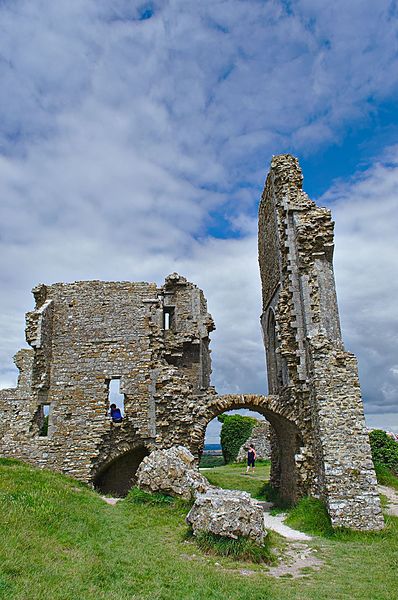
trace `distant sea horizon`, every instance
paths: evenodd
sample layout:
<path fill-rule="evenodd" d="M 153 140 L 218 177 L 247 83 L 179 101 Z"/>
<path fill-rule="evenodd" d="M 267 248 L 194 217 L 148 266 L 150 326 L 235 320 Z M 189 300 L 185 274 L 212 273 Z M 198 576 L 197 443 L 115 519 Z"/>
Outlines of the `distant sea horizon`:
<path fill-rule="evenodd" d="M 204 448 L 204 450 L 221 450 L 221 446 L 219 443 L 213 444 L 211 444 L 205 443 Z"/>

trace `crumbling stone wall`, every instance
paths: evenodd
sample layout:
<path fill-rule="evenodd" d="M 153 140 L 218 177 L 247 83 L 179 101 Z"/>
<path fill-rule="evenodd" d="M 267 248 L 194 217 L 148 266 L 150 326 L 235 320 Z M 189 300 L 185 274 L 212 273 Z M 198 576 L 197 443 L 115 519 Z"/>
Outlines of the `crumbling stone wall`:
<path fill-rule="evenodd" d="M 16 457 L 39 466 L 59 470 L 85 481 L 100 482 L 105 490 L 115 478 L 115 469 L 123 480 L 125 469 L 136 470 L 135 455 L 142 457 L 155 446 L 167 447 L 189 437 L 192 408 L 209 388 L 211 370 L 209 353 L 208 336 L 214 325 L 201 290 L 176 273 L 166 278 L 164 286 L 147 283 L 86 281 L 67 284 L 41 285 L 34 289 L 36 304 L 35 310 L 27 314 L 26 337 L 33 350 L 20 351 L 16 357 L 20 377 L 17 389 L 0 391 L 1 431 L 0 451 L 4 455 Z M 120 390 L 124 395 L 125 417 L 121 426 L 113 424 L 107 416 L 109 405 L 108 392 L 110 381 L 115 378 L 120 381 Z M 49 410 L 48 436 L 41 436 L 40 431 L 44 416 L 43 406 Z"/>
<path fill-rule="evenodd" d="M 317 206 L 302 190 L 302 175 L 297 159 L 290 155 L 281 155 L 273 158 L 259 208 L 259 258 L 263 295 L 263 310 L 261 319 L 267 355 L 269 390 L 278 396 L 280 405 L 291 409 L 298 432 L 298 450 L 291 456 L 283 455 L 282 441 L 277 431 L 272 437 L 273 454 L 272 483 L 280 489 L 285 470 L 296 480 L 295 488 L 298 495 L 311 494 L 325 498 L 333 525 L 365 529 L 377 529 L 383 527 L 383 522 L 361 400 L 356 360 L 353 354 L 345 351 L 341 335 L 333 271 L 333 224 L 329 210 Z"/>

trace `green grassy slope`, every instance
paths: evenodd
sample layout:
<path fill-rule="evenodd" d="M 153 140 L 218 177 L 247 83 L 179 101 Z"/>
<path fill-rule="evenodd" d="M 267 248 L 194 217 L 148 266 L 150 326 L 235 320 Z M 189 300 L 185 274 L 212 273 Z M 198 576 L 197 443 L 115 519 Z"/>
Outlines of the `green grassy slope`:
<path fill-rule="evenodd" d="M 0 598 L 10 600 L 277 600 L 338 600 L 349 599 L 395 600 L 398 596 L 397 570 L 398 566 L 398 519 L 390 519 L 388 530 L 382 534 L 371 536 L 356 536 L 348 541 L 319 539 L 315 542 L 327 565 L 319 572 L 298 580 L 280 580 L 268 577 L 264 566 L 234 563 L 231 559 L 203 555 L 195 544 L 184 539 L 186 528 L 184 521 L 187 508 L 179 504 L 160 506 L 140 505 L 124 500 L 113 507 L 108 505 L 93 491 L 64 476 L 35 469 L 14 461 L 0 459 Z M 250 577 L 241 573 L 242 568 L 251 571 Z"/>

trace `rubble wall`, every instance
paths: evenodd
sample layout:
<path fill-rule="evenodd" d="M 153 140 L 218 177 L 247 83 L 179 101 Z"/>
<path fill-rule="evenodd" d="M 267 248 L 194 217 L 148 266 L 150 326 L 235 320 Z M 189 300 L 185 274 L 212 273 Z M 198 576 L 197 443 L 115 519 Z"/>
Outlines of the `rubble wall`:
<path fill-rule="evenodd" d="M 136 449 L 139 455 L 155 447 L 168 447 L 183 438 L 184 443 L 189 436 L 192 408 L 209 388 L 210 366 L 208 334 L 214 327 L 202 291 L 179 275 L 173 274 L 166 279 L 164 286 L 148 283 L 86 281 L 67 284 L 41 285 L 34 289 L 36 308 L 27 314 L 26 337 L 33 350 L 23 350 L 15 357 L 21 376 L 16 390 L 0 390 L 0 400 L 2 436 L 0 443 L 0 454 L 21 459 L 39 466 L 61 471 L 87 482 L 95 481 L 112 462 Z M 121 425 L 113 424 L 109 417 L 109 387 L 111 379 L 117 379 L 124 398 L 124 419 Z M 49 413 L 48 436 L 40 435 L 44 406 Z M 169 315 L 166 325 L 165 312 Z"/>

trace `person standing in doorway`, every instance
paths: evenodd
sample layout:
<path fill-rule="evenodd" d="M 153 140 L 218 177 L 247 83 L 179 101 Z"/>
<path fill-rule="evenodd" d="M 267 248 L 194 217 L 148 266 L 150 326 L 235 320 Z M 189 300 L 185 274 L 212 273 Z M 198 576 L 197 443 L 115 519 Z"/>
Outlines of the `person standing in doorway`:
<path fill-rule="evenodd" d="M 247 468 L 246 473 L 249 473 L 250 468 L 253 474 L 255 469 L 256 452 L 253 444 L 250 444 L 250 447 L 248 451 L 247 460 Z"/>

